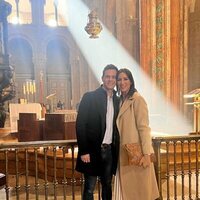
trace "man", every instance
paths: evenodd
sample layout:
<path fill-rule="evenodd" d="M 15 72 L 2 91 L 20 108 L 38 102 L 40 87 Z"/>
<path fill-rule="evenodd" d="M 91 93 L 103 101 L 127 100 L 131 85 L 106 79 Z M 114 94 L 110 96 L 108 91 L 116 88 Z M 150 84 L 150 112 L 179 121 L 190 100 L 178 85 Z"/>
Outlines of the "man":
<path fill-rule="evenodd" d="M 83 196 L 83 200 L 94 200 L 93 193 L 95 188 L 97 177 L 99 175 L 102 187 L 102 200 L 112 200 L 112 175 L 116 172 L 118 156 L 119 146 L 119 135 L 116 126 L 116 119 L 118 112 L 119 104 L 119 100 L 115 93 L 114 88 L 116 84 L 117 67 L 111 64 L 105 67 L 103 71 L 102 80 L 103 84 L 99 88 L 94 91 L 86 93 L 83 97 L 80 103 L 79 108 L 76 124 L 76 130 L 78 145 L 78 154 L 77 161 L 76 170 L 84 174 L 85 183 L 84 187 Z"/>

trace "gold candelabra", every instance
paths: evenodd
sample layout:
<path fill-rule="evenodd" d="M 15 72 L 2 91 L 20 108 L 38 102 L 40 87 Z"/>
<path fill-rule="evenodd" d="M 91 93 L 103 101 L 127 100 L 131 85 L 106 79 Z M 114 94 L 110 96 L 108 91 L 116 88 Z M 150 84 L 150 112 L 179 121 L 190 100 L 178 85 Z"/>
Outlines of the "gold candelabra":
<path fill-rule="evenodd" d="M 36 87 L 35 80 L 26 80 L 25 84 L 24 82 L 23 85 L 23 91 L 25 102 L 23 103 L 31 102 L 35 102 L 36 92 Z"/>

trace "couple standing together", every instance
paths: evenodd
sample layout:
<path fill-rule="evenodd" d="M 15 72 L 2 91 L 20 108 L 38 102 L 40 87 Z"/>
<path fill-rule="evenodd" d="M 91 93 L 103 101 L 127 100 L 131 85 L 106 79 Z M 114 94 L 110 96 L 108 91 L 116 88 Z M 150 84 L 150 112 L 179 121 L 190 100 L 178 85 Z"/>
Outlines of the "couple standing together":
<path fill-rule="evenodd" d="M 98 176 L 102 186 L 102 200 L 112 200 L 112 176 L 116 174 L 114 185 L 114 192 L 113 196 L 115 200 L 154 200 L 159 197 L 158 189 L 153 165 L 150 160 L 150 155 L 153 151 L 149 123 L 147 106 L 145 101 L 136 90 L 133 77 L 130 71 L 125 68 L 118 70 L 116 66 L 109 64 L 103 69 L 102 80 L 103 84 L 94 91 L 85 93 L 79 105 L 78 114 L 76 124 L 76 128 L 78 147 L 78 155 L 77 159 L 76 170 L 84 174 L 85 181 L 82 200 L 94 200 L 93 194 Z M 138 166 L 134 165 L 129 165 L 127 153 L 123 147 L 124 144 L 140 142 L 141 144 L 143 155 Z M 117 96 L 114 88 L 116 85 L 120 97 Z"/>

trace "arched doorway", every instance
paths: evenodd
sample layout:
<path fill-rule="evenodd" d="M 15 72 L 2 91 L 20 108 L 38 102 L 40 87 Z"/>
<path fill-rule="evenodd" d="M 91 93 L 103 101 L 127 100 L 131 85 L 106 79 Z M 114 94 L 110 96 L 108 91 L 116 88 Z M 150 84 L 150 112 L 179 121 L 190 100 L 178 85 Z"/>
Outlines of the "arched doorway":
<path fill-rule="evenodd" d="M 47 46 L 47 52 L 46 74 L 47 80 L 46 79 L 47 85 L 47 95 L 53 94 L 56 93 L 53 103 L 54 109 L 57 105 L 58 101 L 61 101 L 63 104 L 63 108 L 68 109 L 72 108 L 71 107 L 71 68 L 69 62 L 69 50 L 68 46 L 65 45 L 61 39 L 54 39 L 49 42 Z"/>
<path fill-rule="evenodd" d="M 9 49 L 10 59 L 10 64 L 13 66 L 15 74 L 16 95 L 16 96 L 12 101 L 16 102 L 19 100 L 17 99 L 25 98 L 27 98 L 26 97 L 23 90 L 23 85 L 26 81 L 31 79 L 31 80 L 35 79 L 34 74 L 34 66 L 32 60 L 32 48 L 28 41 L 22 38 L 15 38 L 10 40 L 8 45 Z"/>

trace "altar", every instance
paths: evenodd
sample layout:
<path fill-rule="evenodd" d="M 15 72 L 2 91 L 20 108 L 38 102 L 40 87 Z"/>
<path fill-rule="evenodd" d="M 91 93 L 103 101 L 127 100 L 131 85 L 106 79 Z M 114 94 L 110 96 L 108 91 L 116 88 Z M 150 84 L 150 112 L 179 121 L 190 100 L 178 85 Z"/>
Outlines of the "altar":
<path fill-rule="evenodd" d="M 75 110 L 66 110 L 58 109 L 53 112 L 56 114 L 64 114 L 65 116 L 65 122 L 72 122 L 76 121 L 77 115 L 77 111 Z"/>
<path fill-rule="evenodd" d="M 76 131 L 75 127 L 77 112 L 73 110 L 62 110 L 62 112 L 48 113 L 45 114 L 45 118 L 39 119 L 37 118 L 36 113 L 19 113 L 19 119 L 17 122 L 18 141 L 21 142 L 33 141 L 52 140 L 69 140 L 76 139 Z"/>
<path fill-rule="evenodd" d="M 41 113 L 42 109 L 40 103 L 31 103 L 27 104 L 9 104 L 10 112 L 10 133 L 18 133 L 18 142 L 32 141 L 53 140 L 76 139 L 75 125 L 77 114 L 76 110 L 57 110 L 53 113 L 46 113 L 44 117 L 45 118 L 41 118 Z"/>

